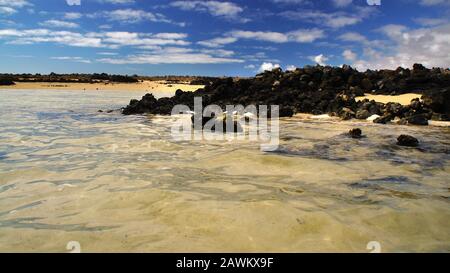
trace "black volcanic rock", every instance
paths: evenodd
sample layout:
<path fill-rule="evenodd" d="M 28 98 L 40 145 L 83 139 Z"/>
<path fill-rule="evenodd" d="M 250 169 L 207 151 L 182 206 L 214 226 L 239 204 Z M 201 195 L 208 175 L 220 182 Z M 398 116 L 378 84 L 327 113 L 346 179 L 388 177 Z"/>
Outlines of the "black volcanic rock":
<path fill-rule="evenodd" d="M 352 138 L 357 139 L 362 138 L 362 130 L 358 128 L 356 128 L 349 131 L 349 136 Z"/>
<path fill-rule="evenodd" d="M 243 129 L 241 125 L 238 121 L 233 121 L 235 120 L 230 121 L 231 126 L 231 130 L 232 131 L 228 130 L 228 123 L 226 119 L 221 120 L 215 117 L 204 117 L 193 115 L 191 118 L 192 125 L 195 130 L 203 130 L 205 127 L 209 122 L 214 123 L 210 128 L 212 132 L 218 132 L 239 133 L 243 132 Z M 215 124 L 219 124 L 221 123 L 222 128 L 216 128 Z"/>
<path fill-rule="evenodd" d="M 0 86 L 10 86 L 15 85 L 15 82 L 13 80 L 6 78 L 0 78 Z"/>
<path fill-rule="evenodd" d="M 339 118 L 340 117 L 344 120 L 349 120 L 355 118 L 355 113 L 350 109 L 346 107 L 344 107 L 339 114 Z"/>
<path fill-rule="evenodd" d="M 374 123 L 382 124 L 386 124 L 394 119 L 394 118 L 395 117 L 390 114 L 386 114 L 374 120 Z"/>
<path fill-rule="evenodd" d="M 425 126 L 429 124 L 427 117 L 423 114 L 420 114 L 412 116 L 407 119 L 408 123 L 414 125 L 420 125 Z"/>
<path fill-rule="evenodd" d="M 252 78 L 240 79 L 226 78 L 210 79 L 205 87 L 194 92 L 184 92 L 178 89 L 174 97 L 157 99 L 149 93 L 139 101 L 133 99 L 123 111 L 124 115 L 137 114 L 156 114 L 169 115 L 173 106 L 183 104 L 193 109 L 195 97 L 201 97 L 204 106 L 212 104 L 218 105 L 225 110 L 226 105 L 241 105 L 245 107 L 251 105 L 280 105 L 280 117 L 289 117 L 297 113 L 331 114 L 339 116 L 344 119 L 350 119 L 354 118 L 363 119 L 376 114 L 382 116 L 374 122 L 381 123 L 386 123 L 396 118 L 407 120 L 410 124 L 425 123 L 422 118 L 446 118 L 450 113 L 450 71 L 446 69 L 428 69 L 416 63 L 412 70 L 401 68 L 394 70 L 387 70 L 359 72 L 348 66 L 339 67 L 307 66 L 291 71 L 284 72 L 279 68 L 259 74 Z M 367 100 L 356 102 L 355 96 L 360 96 L 368 92 L 387 95 L 415 92 L 423 94 L 422 100 L 413 100 L 409 106 L 392 103 L 385 104 Z"/>
<path fill-rule="evenodd" d="M 423 96 L 422 97 L 425 106 L 430 108 L 433 112 L 444 114 L 450 114 L 450 82 L 448 88 L 437 90 L 429 90 L 425 91 Z"/>
<path fill-rule="evenodd" d="M 363 120 L 368 118 L 372 115 L 371 114 L 368 110 L 363 110 L 365 109 L 357 111 L 356 116 L 357 119 L 359 119 Z"/>
<path fill-rule="evenodd" d="M 400 135 L 397 139 L 397 144 L 400 146 L 413 147 L 417 147 L 419 144 L 419 140 L 409 135 Z"/>

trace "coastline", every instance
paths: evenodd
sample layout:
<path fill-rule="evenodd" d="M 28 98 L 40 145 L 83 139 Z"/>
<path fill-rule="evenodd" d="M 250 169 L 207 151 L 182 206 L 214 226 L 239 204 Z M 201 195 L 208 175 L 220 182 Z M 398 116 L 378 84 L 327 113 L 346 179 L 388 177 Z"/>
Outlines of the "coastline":
<path fill-rule="evenodd" d="M 159 92 L 174 92 L 179 89 L 186 91 L 195 91 L 204 87 L 203 85 L 177 84 L 168 83 L 164 81 L 144 81 L 137 83 L 86 83 L 42 82 L 18 82 L 14 85 L 6 86 L 0 86 L 0 91 L 5 89 L 10 90 L 62 90 L 67 91 L 71 90 L 94 91 L 136 91 Z"/>

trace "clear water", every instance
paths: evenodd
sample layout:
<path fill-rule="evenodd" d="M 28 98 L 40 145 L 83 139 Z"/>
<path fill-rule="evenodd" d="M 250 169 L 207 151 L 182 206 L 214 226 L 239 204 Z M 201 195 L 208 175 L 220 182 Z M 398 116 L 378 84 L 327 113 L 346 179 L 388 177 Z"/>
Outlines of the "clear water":
<path fill-rule="evenodd" d="M 1 90 L 0 95 L 0 251 L 65 252 L 68 241 L 78 241 L 83 252 L 185 252 L 198 251 L 217 252 L 290 252 L 333 251 L 368 252 L 366 246 L 369 241 L 379 241 L 383 251 L 395 252 L 412 251 L 450 252 L 450 127 L 421 127 L 378 125 L 361 122 L 320 121 L 296 117 L 281 121 L 281 147 L 277 153 L 261 153 L 258 143 L 242 141 L 174 142 L 170 136 L 172 117 L 123 116 L 118 113 L 98 113 L 98 109 L 117 109 L 127 104 L 131 98 L 139 98 L 144 94 L 136 92 L 28 91 Z M 405 133 L 413 135 L 422 141 L 421 149 L 402 148 L 395 145 L 396 136 Z M 366 138 L 359 140 L 350 139 L 342 134 L 355 127 L 362 128 Z"/>

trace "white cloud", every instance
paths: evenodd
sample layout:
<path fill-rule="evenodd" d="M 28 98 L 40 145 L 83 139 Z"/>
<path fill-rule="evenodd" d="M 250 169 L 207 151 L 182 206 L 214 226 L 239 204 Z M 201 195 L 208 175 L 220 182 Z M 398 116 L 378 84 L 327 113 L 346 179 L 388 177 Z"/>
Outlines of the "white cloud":
<path fill-rule="evenodd" d="M 142 10 L 132 9 L 119 9 L 115 10 L 109 11 L 104 11 L 91 14 L 87 14 L 86 17 L 91 18 L 97 18 L 101 17 L 113 22 L 117 22 L 125 24 L 129 24 L 140 23 L 145 21 L 174 24 L 183 27 L 186 25 L 184 22 L 175 22 L 169 19 L 165 16 L 163 14 L 150 12 Z"/>
<path fill-rule="evenodd" d="M 351 4 L 352 4 L 353 0 L 333 0 L 334 5 L 338 7 L 342 7 L 347 6 Z"/>
<path fill-rule="evenodd" d="M 78 24 L 71 22 L 64 21 L 58 20 L 46 20 L 48 21 L 41 22 L 40 25 L 46 27 L 65 28 L 78 28 L 79 26 Z"/>
<path fill-rule="evenodd" d="M 221 1 L 176 1 L 169 4 L 172 6 L 184 10 L 191 10 L 203 12 L 207 12 L 213 16 L 225 18 L 230 19 L 238 19 L 242 22 L 246 22 L 249 20 L 240 18 L 239 19 L 239 15 L 243 12 L 243 8 L 236 4 L 231 2 Z"/>
<path fill-rule="evenodd" d="M 357 54 L 355 53 L 351 50 L 344 50 L 342 54 L 342 56 L 343 56 L 345 60 L 349 61 L 353 61 L 352 62 L 356 60 L 357 58 Z"/>
<path fill-rule="evenodd" d="M 235 43 L 238 39 L 234 37 L 218 37 L 220 38 L 209 39 L 211 40 L 199 41 L 198 44 L 200 45 L 208 47 L 221 47 L 228 44 Z"/>
<path fill-rule="evenodd" d="M 130 47 L 143 48 L 151 46 L 167 46 L 169 45 L 184 46 L 191 44 L 185 40 L 188 34 L 178 33 L 157 33 L 153 34 L 129 32 L 98 32 L 82 33 L 67 31 L 54 31 L 47 29 L 31 29 L 27 30 L 7 29 L 0 29 L 0 39 L 6 39 L 11 44 L 24 44 L 47 43 L 63 44 L 64 45 L 78 47 L 111 48 Z"/>
<path fill-rule="evenodd" d="M 338 37 L 340 40 L 348 42 L 356 42 L 365 44 L 369 43 L 369 40 L 364 36 L 358 33 L 354 32 L 347 32 Z"/>
<path fill-rule="evenodd" d="M 73 12 L 69 12 L 64 14 L 64 19 L 69 20 L 73 20 L 80 19 L 83 15 L 81 13 Z"/>
<path fill-rule="evenodd" d="M 439 5 L 443 4 L 450 5 L 450 0 L 420 0 L 420 4 L 426 6 L 430 6 Z"/>
<path fill-rule="evenodd" d="M 406 67 L 411 67 L 415 63 L 421 63 L 428 67 L 441 67 L 448 68 L 450 63 L 450 55 L 447 53 L 450 52 L 450 24 L 429 28 L 422 28 L 411 30 L 403 26 L 397 25 L 388 25 L 380 29 L 380 32 L 387 36 L 390 41 L 391 45 L 388 50 L 376 50 L 368 44 L 364 50 L 364 58 L 355 62 L 354 65 L 358 70 L 373 69 L 382 69 L 389 68 L 394 69 L 399 66 Z"/>
<path fill-rule="evenodd" d="M 288 41 L 288 39 L 287 35 L 282 33 L 277 32 L 265 31 L 267 32 L 259 31 L 247 31 L 237 30 L 239 31 L 234 31 L 230 32 L 230 36 L 235 38 L 238 39 L 247 39 L 263 41 L 271 42 L 276 43 L 284 43 Z"/>
<path fill-rule="evenodd" d="M 274 64 L 269 62 L 265 62 L 262 64 L 261 65 L 258 71 L 258 72 L 271 71 L 276 68 L 280 68 L 281 66 L 278 64 Z"/>
<path fill-rule="evenodd" d="M 275 3 L 292 4 L 300 4 L 309 3 L 309 1 L 307 0 L 273 0 L 271 1 Z"/>
<path fill-rule="evenodd" d="M 24 0 L 0 0 L 0 6 L 4 6 L 18 8 L 22 8 L 27 6 L 31 6 L 33 5 L 29 2 Z"/>
<path fill-rule="evenodd" d="M 232 63 L 241 63 L 245 61 L 239 59 L 221 56 L 220 52 L 207 52 L 197 51 L 193 49 L 170 47 L 168 48 L 159 48 L 149 52 L 118 58 L 107 58 L 99 59 L 98 62 L 113 64 L 209 64 Z"/>
<path fill-rule="evenodd" d="M 300 29 L 300 30 L 289 32 L 287 34 L 289 42 L 290 41 L 292 41 L 300 43 L 311 43 L 321 38 L 325 37 L 324 31 L 319 29 Z"/>
<path fill-rule="evenodd" d="M 445 18 L 429 18 L 419 17 L 421 18 L 416 18 L 414 21 L 423 26 L 429 27 L 431 26 L 435 26 L 445 24 L 449 22 L 449 20 Z"/>
<path fill-rule="evenodd" d="M 106 56 L 114 56 L 118 55 L 118 53 L 112 52 L 99 52 L 96 54 Z"/>
<path fill-rule="evenodd" d="M 135 3 L 135 0 L 99 0 L 100 2 L 114 4 L 131 4 Z"/>
<path fill-rule="evenodd" d="M 374 10 L 361 7 L 356 7 L 354 12 L 334 12 L 328 13 L 318 10 L 309 10 L 309 9 L 293 11 L 284 11 L 279 15 L 290 20 L 297 20 L 324 26 L 332 28 L 340 28 L 357 24 L 361 22 L 366 18 L 370 16 L 370 14 L 374 12 Z"/>
<path fill-rule="evenodd" d="M 189 36 L 185 33 L 158 33 L 153 35 L 154 38 L 158 38 L 172 40 L 178 40 L 185 39 Z"/>
<path fill-rule="evenodd" d="M 310 43 L 315 41 L 321 38 L 326 37 L 324 31 L 319 29 L 313 28 L 315 29 L 301 29 L 285 33 L 268 31 L 258 31 L 236 30 L 229 32 L 225 34 L 226 36 L 198 42 L 198 44 L 208 47 L 221 47 L 227 44 L 234 43 L 241 39 L 261 41 L 275 43 L 285 43 L 289 42 L 306 43 Z"/>
<path fill-rule="evenodd" d="M 402 25 L 393 24 L 389 24 L 382 27 L 377 30 L 378 31 L 392 38 L 394 38 L 397 36 L 402 34 L 402 33 L 408 28 Z"/>
<path fill-rule="evenodd" d="M 0 14 L 10 15 L 15 13 L 18 11 L 13 8 L 11 7 L 6 7 L 0 6 Z"/>
<path fill-rule="evenodd" d="M 23 8 L 28 6 L 32 6 L 33 5 L 29 2 L 24 0 L 0 0 L 0 15 L 11 15 L 17 13 L 18 11 L 17 9 Z"/>
<path fill-rule="evenodd" d="M 222 57 L 230 57 L 236 54 L 235 53 L 235 52 L 231 50 L 217 49 L 203 49 L 199 51 L 206 54 L 214 55 Z"/>
<path fill-rule="evenodd" d="M 80 6 L 81 4 L 81 0 L 66 0 L 67 5 L 72 6 Z"/>
<path fill-rule="evenodd" d="M 85 63 L 90 64 L 91 62 L 90 60 L 80 57 L 74 57 L 64 56 L 62 57 L 52 57 L 51 59 L 55 60 L 66 61 L 70 61 L 74 62 Z"/>
<path fill-rule="evenodd" d="M 322 54 L 315 56 L 311 56 L 310 59 L 311 60 L 317 64 L 324 66 L 326 65 L 326 63 L 329 59 L 329 58 Z"/>
<path fill-rule="evenodd" d="M 98 33 L 90 34 L 90 36 L 95 37 L 101 38 L 104 43 L 119 47 L 124 46 L 144 47 L 149 46 L 165 46 L 170 45 L 185 46 L 191 44 L 183 39 L 187 37 L 187 34 L 175 33 L 169 34 L 171 33 L 150 34 L 130 32 L 106 32 L 104 33 Z"/>
<path fill-rule="evenodd" d="M 288 71 L 294 71 L 298 68 L 296 66 L 292 65 L 287 65 L 285 70 Z"/>

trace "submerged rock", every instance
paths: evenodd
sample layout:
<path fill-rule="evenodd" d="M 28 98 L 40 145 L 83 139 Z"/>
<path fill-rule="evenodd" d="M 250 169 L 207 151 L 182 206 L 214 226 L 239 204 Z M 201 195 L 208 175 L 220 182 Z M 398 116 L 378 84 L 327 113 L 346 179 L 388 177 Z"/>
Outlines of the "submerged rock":
<path fill-rule="evenodd" d="M 213 124 L 210 128 L 212 133 L 213 132 L 234 133 L 239 133 L 243 132 L 243 128 L 239 122 L 234 120 L 232 121 L 228 121 L 225 119 L 219 119 L 215 117 L 196 117 L 194 114 L 191 118 L 192 125 L 195 130 L 204 130 L 207 125 Z M 227 126 L 229 122 L 232 126 L 231 131 L 230 129 L 229 131 Z M 221 124 L 222 128 L 216 128 L 216 124 Z M 195 121 L 198 119 L 198 122 Z"/>
<path fill-rule="evenodd" d="M 409 135 L 400 135 L 397 139 L 397 144 L 400 146 L 413 147 L 417 147 L 419 144 L 419 140 Z"/>
<path fill-rule="evenodd" d="M 353 129 L 349 131 L 350 138 L 351 137 L 355 139 L 358 139 L 363 137 L 362 134 L 362 130 L 358 128 L 354 129 Z"/>

